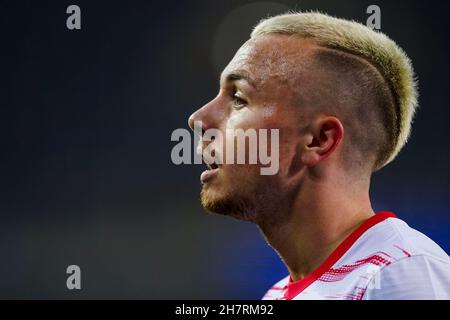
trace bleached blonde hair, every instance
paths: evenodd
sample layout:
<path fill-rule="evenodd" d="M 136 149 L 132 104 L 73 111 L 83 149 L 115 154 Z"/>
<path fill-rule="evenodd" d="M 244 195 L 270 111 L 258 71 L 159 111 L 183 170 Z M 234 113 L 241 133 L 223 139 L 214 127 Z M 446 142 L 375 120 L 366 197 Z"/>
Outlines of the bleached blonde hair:
<path fill-rule="evenodd" d="M 395 139 L 387 155 L 383 158 L 382 162 L 377 164 L 375 169 L 379 169 L 394 159 L 407 141 L 410 135 L 412 120 L 417 107 L 417 84 L 410 60 L 403 50 L 392 40 L 383 33 L 375 31 L 359 23 L 334 17 L 318 12 L 297 13 L 293 12 L 272 17 L 263 20 L 256 25 L 251 34 L 252 38 L 268 34 L 287 34 L 315 40 L 320 45 L 343 51 L 357 56 L 364 59 L 375 67 L 389 86 L 395 101 L 394 117 L 395 121 L 394 135 L 389 139 Z"/>

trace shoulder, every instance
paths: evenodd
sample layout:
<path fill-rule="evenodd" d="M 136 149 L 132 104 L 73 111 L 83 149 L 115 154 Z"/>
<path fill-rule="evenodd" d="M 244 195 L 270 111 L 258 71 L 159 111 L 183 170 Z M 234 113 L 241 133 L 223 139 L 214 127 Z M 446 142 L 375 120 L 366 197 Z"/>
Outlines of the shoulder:
<path fill-rule="evenodd" d="M 377 243 L 382 246 L 397 259 L 400 259 L 404 257 L 421 256 L 426 256 L 437 260 L 441 260 L 446 263 L 450 263 L 450 259 L 446 252 L 435 242 L 427 236 L 419 231 L 411 227 L 404 221 L 398 218 L 389 218 L 382 223 L 374 227 L 368 240 L 373 244 Z"/>
<path fill-rule="evenodd" d="M 448 263 L 450 263 L 450 258 L 442 248 L 431 239 L 422 233 L 409 226 L 406 222 L 398 218 L 389 218 L 375 225 L 365 232 L 363 236 L 355 242 L 352 248 L 352 255 L 361 256 L 369 252 L 381 252 L 390 257 L 391 262 L 407 257 L 418 256 L 425 256 Z"/>
<path fill-rule="evenodd" d="M 377 299 L 403 300 L 408 299 L 450 299 L 450 263 L 446 261 L 427 255 L 413 255 L 396 261 L 381 269 L 371 277 L 370 283 L 368 284 L 363 298 L 368 300 Z"/>
<path fill-rule="evenodd" d="M 365 239 L 368 247 L 372 246 L 385 253 L 391 258 L 389 263 L 383 266 L 371 275 L 366 291 L 363 297 L 365 299 L 450 299 L 450 258 L 440 246 L 424 234 L 416 230 L 400 219 L 392 218 L 385 221 L 381 224 L 374 227 Z"/>

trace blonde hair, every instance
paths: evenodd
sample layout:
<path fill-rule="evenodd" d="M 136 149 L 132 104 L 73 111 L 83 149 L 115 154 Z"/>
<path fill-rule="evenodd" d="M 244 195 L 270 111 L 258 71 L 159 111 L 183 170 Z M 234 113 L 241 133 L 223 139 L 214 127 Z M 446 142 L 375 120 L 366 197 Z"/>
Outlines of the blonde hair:
<path fill-rule="evenodd" d="M 353 54 L 364 59 L 375 67 L 380 73 L 389 86 L 395 101 L 394 120 L 395 124 L 392 147 L 382 161 L 375 166 L 377 170 L 394 159 L 407 141 L 410 134 L 412 120 L 417 107 L 417 86 L 412 66 L 410 60 L 402 49 L 392 40 L 384 34 L 373 30 L 359 23 L 334 17 L 319 12 L 308 12 L 306 13 L 289 13 L 267 18 L 258 23 L 251 34 L 252 38 L 267 34 L 281 34 L 294 35 L 315 40 L 321 45 Z"/>

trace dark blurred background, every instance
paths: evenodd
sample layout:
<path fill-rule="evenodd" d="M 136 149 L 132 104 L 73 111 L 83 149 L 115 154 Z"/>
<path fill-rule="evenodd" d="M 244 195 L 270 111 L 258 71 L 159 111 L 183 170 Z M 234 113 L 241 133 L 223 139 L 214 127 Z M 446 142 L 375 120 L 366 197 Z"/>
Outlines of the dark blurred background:
<path fill-rule="evenodd" d="M 1 60 L 0 144 L 0 298 L 75 298 L 151 299 L 244 298 L 259 299 L 268 287 L 287 273 L 279 258 L 265 242 L 254 225 L 204 213 L 199 203 L 201 165 L 173 165 L 169 154 L 175 143 L 169 140 L 175 128 L 186 128 L 188 116 L 217 93 L 219 73 L 259 19 L 288 10 L 317 10 L 366 23 L 368 5 L 377 4 L 381 9 L 381 29 L 402 46 L 412 59 L 420 83 L 420 106 L 410 141 L 395 161 L 374 176 L 371 194 L 376 210 L 391 210 L 414 227 L 425 233 L 450 253 L 449 115 L 449 9 L 446 1 L 272 1 L 75 1 L 0 1 Z M 82 289 L 70 291 L 66 288 L 66 267 L 72 264 L 80 265 L 82 272 Z M 81 9 L 81 30 L 71 31 L 66 28 L 66 7 L 76 3 Z"/>

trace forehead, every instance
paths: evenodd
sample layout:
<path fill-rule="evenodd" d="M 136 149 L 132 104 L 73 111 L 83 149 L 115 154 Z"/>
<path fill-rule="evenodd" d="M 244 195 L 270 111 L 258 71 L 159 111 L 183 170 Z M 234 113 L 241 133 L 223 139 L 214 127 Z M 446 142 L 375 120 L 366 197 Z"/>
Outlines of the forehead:
<path fill-rule="evenodd" d="M 256 84 L 261 84 L 271 79 L 288 80 L 293 77 L 295 72 L 298 72 L 302 65 L 307 64 L 307 59 L 318 46 L 313 40 L 278 34 L 265 35 L 250 39 L 241 46 L 222 73 L 221 80 L 224 81 L 229 75 L 238 74 L 242 74 L 249 78 Z"/>

